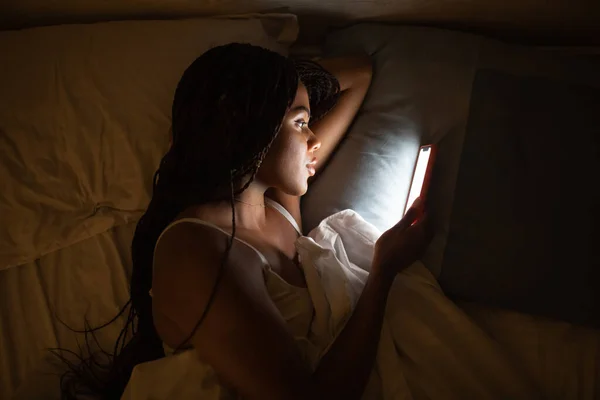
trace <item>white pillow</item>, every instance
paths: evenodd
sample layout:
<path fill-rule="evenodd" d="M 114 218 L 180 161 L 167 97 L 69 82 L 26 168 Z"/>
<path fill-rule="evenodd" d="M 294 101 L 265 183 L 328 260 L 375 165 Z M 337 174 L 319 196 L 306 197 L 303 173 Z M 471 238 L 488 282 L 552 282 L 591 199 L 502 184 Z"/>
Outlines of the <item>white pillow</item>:
<path fill-rule="evenodd" d="M 2 71 L 0 75 L 0 196 L 0 269 L 22 264 L 58 249 L 139 217 L 149 201 L 152 176 L 167 146 L 171 107 L 175 87 L 185 68 L 197 57 L 209 48 L 231 42 L 253 43 L 285 54 L 297 31 L 296 18 L 290 14 L 249 18 L 192 19 L 169 21 L 131 21 L 45 27 L 15 31 L 0 32 L 0 48 Z"/>
<path fill-rule="evenodd" d="M 372 83 L 363 105 L 352 127 L 328 166 L 312 185 L 303 202 L 303 216 L 306 229 L 311 229 L 327 216 L 342 209 L 352 208 L 383 232 L 400 220 L 406 200 L 419 145 L 429 143 L 436 143 L 447 134 L 464 130 L 468 109 L 470 87 L 480 38 L 456 32 L 421 28 L 411 28 L 366 24 L 362 24 L 331 34 L 327 40 L 327 52 L 331 54 L 365 52 L 371 56 L 374 68 Z"/>

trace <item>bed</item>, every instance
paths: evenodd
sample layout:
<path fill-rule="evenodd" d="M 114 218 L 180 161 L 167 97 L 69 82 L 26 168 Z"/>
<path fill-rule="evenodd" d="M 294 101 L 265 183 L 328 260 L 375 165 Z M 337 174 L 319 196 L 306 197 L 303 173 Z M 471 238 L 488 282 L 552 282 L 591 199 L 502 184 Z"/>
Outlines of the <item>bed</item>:
<path fill-rule="evenodd" d="M 130 243 L 136 223 L 149 200 L 152 174 L 167 145 L 170 102 L 180 72 L 196 55 L 213 45 L 244 40 L 287 53 L 300 32 L 295 15 L 279 13 L 230 17 L 116 22 L 53 26 L 0 32 L 0 53 L 4 56 L 0 101 L 0 176 L 4 187 L 0 196 L 0 371 L 0 398 L 57 398 L 59 367 L 46 349 L 64 347 L 76 350 L 83 337 L 65 327 L 83 328 L 86 318 L 93 326 L 111 319 L 127 301 L 130 266 Z M 583 101 L 582 128 L 596 117 L 599 82 L 597 53 L 593 48 L 579 49 L 575 57 L 520 47 L 470 34 L 428 28 L 361 24 L 323 37 L 324 28 L 307 35 L 324 43 L 324 53 L 363 51 L 375 59 L 375 82 L 362 110 L 337 155 L 303 201 L 306 229 L 314 227 L 323 217 L 343 208 L 354 208 L 382 231 L 398 217 L 393 203 L 403 204 L 408 189 L 412 151 L 424 142 L 437 142 L 441 149 L 432 196 L 439 232 L 424 262 L 438 276 L 444 289 L 460 301 L 482 301 L 491 305 L 589 324 L 597 323 L 598 301 L 596 258 L 576 259 L 566 276 L 559 267 L 547 286 L 536 286 L 537 292 L 529 290 L 541 271 L 530 269 L 517 299 L 507 290 L 518 271 L 499 272 L 503 266 L 487 262 L 488 269 L 469 268 L 459 238 L 472 234 L 474 226 L 459 223 L 474 216 L 455 217 L 474 208 L 465 205 L 474 182 L 465 172 L 482 166 L 481 160 L 461 156 L 466 149 L 477 148 L 483 132 L 488 132 L 491 109 L 483 107 L 470 113 L 474 106 L 489 104 L 490 93 L 506 89 L 495 109 L 509 109 L 514 97 L 546 89 L 574 96 L 566 104 Z M 414 6 L 409 13 L 403 6 L 385 2 L 386 10 L 375 12 L 371 3 L 353 2 L 335 20 L 341 24 L 358 16 L 473 27 L 509 36 L 518 34 L 531 41 L 548 40 L 554 33 L 522 28 L 532 22 L 542 28 L 570 12 L 570 24 L 562 25 L 562 42 L 595 43 L 594 11 L 584 13 L 566 5 L 553 9 L 545 21 L 525 11 L 535 8 L 536 2 L 511 14 L 506 9 L 495 17 L 496 23 L 487 23 L 474 4 L 466 15 L 464 5 L 452 8 L 454 19 L 437 9 Z M 4 12 L 0 23 L 9 28 L 63 22 L 182 15 L 193 9 L 197 14 L 210 13 L 215 9 L 185 6 L 167 11 L 158 2 L 143 10 L 101 3 L 84 10 L 67 4 L 44 7 L 24 2 Z M 382 189 L 378 198 L 369 200 L 361 183 L 353 185 L 340 173 L 357 154 L 362 156 L 358 165 L 369 171 L 353 182 L 370 181 Z M 547 305 L 534 299 L 553 299 L 553 285 L 569 276 L 570 301 Z M 120 328 L 116 323 L 97 334 L 99 344 L 109 349 Z M 589 224 L 597 220 L 592 208 L 599 201 L 595 188 L 588 186 Z M 243 9 L 229 2 L 218 11 L 264 11 L 265 6 L 251 5 Z M 588 144 L 600 136 L 597 130 L 579 130 Z M 331 183 L 346 187 L 343 198 L 332 196 Z M 584 164 L 587 179 L 596 175 L 598 164 Z M 498 30 L 504 20 L 515 20 L 518 27 Z M 296 4 L 305 21 L 314 11 Z M 486 243 L 481 244 L 478 263 L 486 260 Z M 325 2 L 321 15 L 335 7 L 334 2 Z M 514 124 L 498 128 L 498 138 Z M 489 216 L 490 202 L 480 212 Z M 590 224 L 579 225 L 587 235 Z M 539 242 L 539 255 L 547 242 Z M 494 171 L 499 164 L 484 165 Z M 548 183 L 540 194 L 551 190 Z"/>

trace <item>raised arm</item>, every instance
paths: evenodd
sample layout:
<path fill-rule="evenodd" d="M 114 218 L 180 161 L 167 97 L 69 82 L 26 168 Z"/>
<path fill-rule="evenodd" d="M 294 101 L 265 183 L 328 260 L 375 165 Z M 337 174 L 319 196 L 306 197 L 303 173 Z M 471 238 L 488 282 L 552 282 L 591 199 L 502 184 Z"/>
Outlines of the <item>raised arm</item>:
<path fill-rule="evenodd" d="M 339 81 L 341 93 L 338 102 L 324 118 L 310 125 L 311 129 L 321 141 L 321 146 L 315 155 L 319 158 L 316 166 L 317 176 L 319 172 L 326 163 L 347 131 L 358 111 L 368 90 L 371 81 L 372 73 L 371 61 L 366 55 L 364 57 L 344 57 L 324 59 L 317 62 L 335 76 Z"/>

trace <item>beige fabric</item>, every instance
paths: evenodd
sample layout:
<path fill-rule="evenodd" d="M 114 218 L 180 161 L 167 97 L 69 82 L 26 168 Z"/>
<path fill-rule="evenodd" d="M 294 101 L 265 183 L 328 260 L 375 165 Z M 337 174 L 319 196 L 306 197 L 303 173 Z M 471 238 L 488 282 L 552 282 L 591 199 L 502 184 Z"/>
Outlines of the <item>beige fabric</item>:
<path fill-rule="evenodd" d="M 30 262 L 45 254 L 138 218 L 148 202 L 152 176 L 167 145 L 171 102 L 175 87 L 184 69 L 199 55 L 210 47 L 234 41 L 249 42 L 282 52 L 297 31 L 294 16 L 267 17 L 264 23 L 259 19 L 195 19 L 175 21 L 136 21 L 48 27 L 0 33 L 0 54 L 4 54 L 0 84 L 0 180 L 4 184 L 0 196 L 0 214 L 4 217 L 0 228 L 0 269 Z M 274 34 L 279 35 L 284 43 L 266 33 L 265 26 Z"/>
<path fill-rule="evenodd" d="M 88 319 L 93 327 L 112 319 L 129 298 L 130 246 L 135 227 L 135 221 L 104 232 L 42 257 L 38 260 L 0 272 L 0 399 L 10 399 L 13 393 L 20 391 L 22 399 L 58 399 L 59 377 L 55 374 L 65 369 L 48 353 L 47 348 L 61 347 L 76 351 L 78 342 L 84 344 L 83 335 L 75 334 L 62 324 L 60 320 L 74 329 L 84 329 L 84 318 Z M 96 337 L 104 348 L 111 351 L 117 336 L 126 319 L 120 320 L 98 332 Z"/>

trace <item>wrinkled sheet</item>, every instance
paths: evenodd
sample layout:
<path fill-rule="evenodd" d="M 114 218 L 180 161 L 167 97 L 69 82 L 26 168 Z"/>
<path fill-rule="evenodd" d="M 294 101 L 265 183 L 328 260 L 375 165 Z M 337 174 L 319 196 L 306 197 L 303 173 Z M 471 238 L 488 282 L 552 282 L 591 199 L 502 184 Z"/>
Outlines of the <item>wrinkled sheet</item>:
<path fill-rule="evenodd" d="M 419 261 L 397 276 L 390 293 L 375 363 L 363 399 L 422 399 L 426 398 L 455 399 L 474 398 L 478 399 L 597 398 L 596 383 L 600 378 L 600 333 L 566 324 L 503 311 L 488 310 L 469 304 L 460 306 L 447 299 L 429 270 Z M 311 330 L 306 338 L 295 340 L 312 368 L 316 367 L 350 317 L 366 281 L 375 243 L 381 233 L 352 210 L 345 210 L 327 218 L 307 236 L 298 238 L 296 245 L 315 309 Z M 193 351 L 188 351 L 144 364 L 137 368 L 123 398 L 130 400 L 180 398 L 218 399 L 221 392 L 215 387 L 211 370 L 200 362 Z"/>
<path fill-rule="evenodd" d="M 446 297 L 430 271 L 419 261 L 397 276 L 390 292 L 374 370 L 363 399 L 475 398 L 479 399 L 596 398 L 600 395 L 596 382 L 600 381 L 600 331 L 589 330 L 564 323 L 536 318 L 512 312 L 488 309 L 472 304 L 455 304 Z M 367 276 L 357 271 L 369 266 L 378 234 L 376 229 L 350 209 L 327 218 L 306 237 L 298 239 L 298 247 L 311 293 L 317 311 L 310 340 L 320 349 L 327 348 L 350 314 Z M 320 357 L 322 351 L 314 351 Z"/>
<path fill-rule="evenodd" d="M 112 319 L 129 298 L 129 279 L 131 272 L 130 246 L 136 224 L 132 222 L 109 230 L 42 257 L 37 260 L 18 267 L 0 271 L 0 399 L 10 399 L 13 394 L 20 399 L 59 399 L 59 374 L 65 370 L 65 365 L 57 362 L 47 349 L 59 347 L 77 351 L 77 343 L 84 345 L 84 335 L 71 332 L 61 321 L 72 328 L 79 330 L 83 329 L 85 317 L 92 326 L 98 326 Z M 126 319 L 122 316 L 119 320 L 96 333 L 97 339 L 104 349 L 112 352 L 116 338 Z"/>

